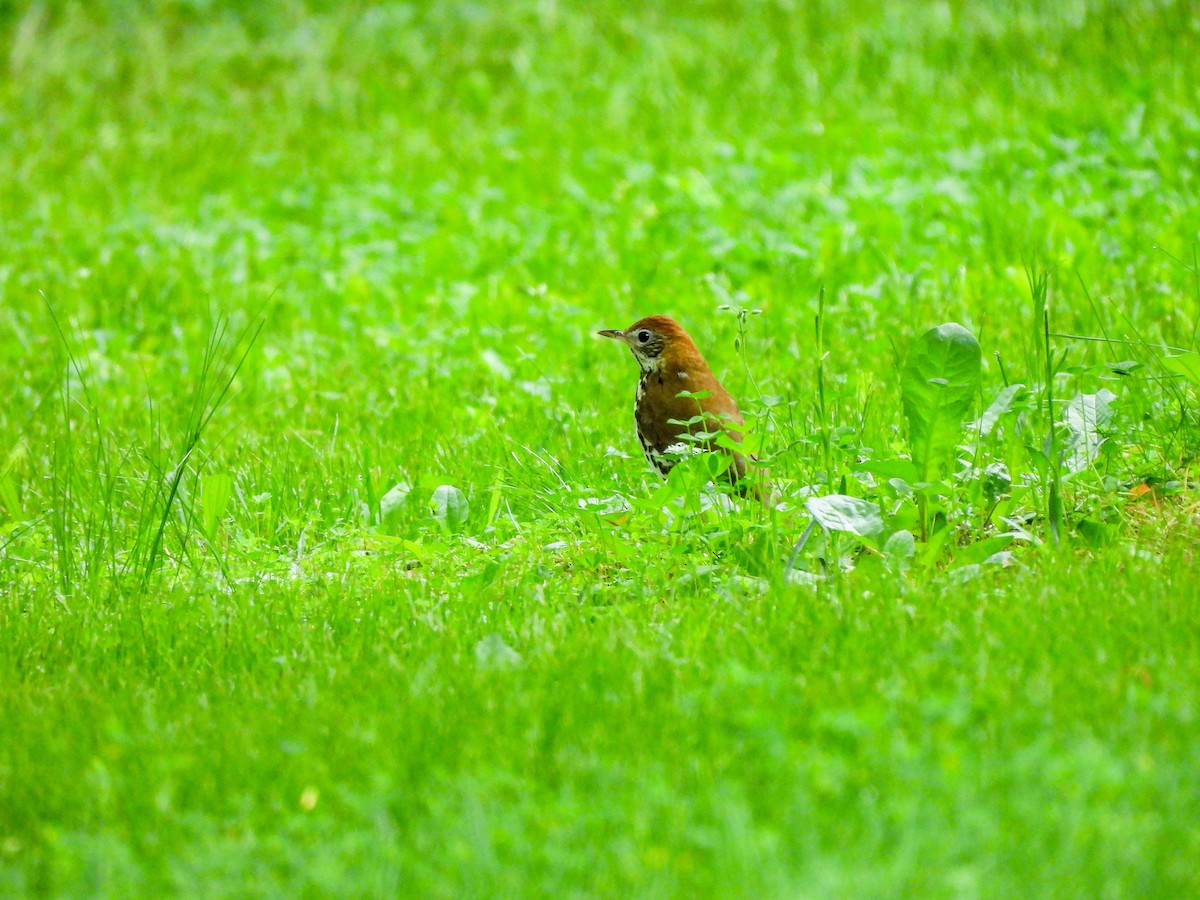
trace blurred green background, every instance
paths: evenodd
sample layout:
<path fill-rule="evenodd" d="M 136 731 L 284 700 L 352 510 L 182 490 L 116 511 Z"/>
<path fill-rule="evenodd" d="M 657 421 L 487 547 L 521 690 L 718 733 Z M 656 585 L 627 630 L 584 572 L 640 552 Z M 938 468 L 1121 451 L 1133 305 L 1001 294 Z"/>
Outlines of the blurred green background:
<path fill-rule="evenodd" d="M 597 522 L 588 507 L 651 491 L 630 425 L 633 363 L 588 333 L 661 311 L 682 320 L 737 397 L 783 397 L 796 450 L 777 464 L 785 481 L 818 484 L 811 434 L 838 427 L 843 473 L 862 452 L 902 446 L 896 375 L 910 337 L 941 321 L 962 321 L 984 344 L 985 401 L 1007 380 L 1036 382 L 1040 329 L 1026 273 L 1050 269 L 1054 330 L 1194 349 L 1200 294 L 1196 266 L 1200 107 L 1200 12 L 1193 2 L 806 2 L 0 3 L 0 884 L 6 895 L 185 894 L 1182 896 L 1195 891 L 1198 623 L 1190 506 L 1163 511 L 1114 548 L 1068 550 L 968 585 L 943 575 L 862 574 L 814 592 L 779 579 L 796 525 L 717 525 L 680 537 L 635 504 L 627 522 Z M 1186 478 L 1197 434 L 1188 402 L 1146 401 L 1147 434 L 1121 478 Z M 263 325 L 222 409 L 184 460 L 183 449 L 238 357 L 213 334 L 242 335 Z M 823 288 L 828 409 L 815 406 L 815 317 Z M 159 566 L 145 563 L 163 493 L 180 465 L 187 473 L 164 519 Z M 468 507 L 454 529 L 425 502 L 437 485 L 455 486 Z M 1084 370 L 1112 347 L 1064 339 L 1055 348 Z M 761 310 L 741 343 L 726 304 Z M 387 516 L 380 497 L 397 484 L 412 495 Z"/>

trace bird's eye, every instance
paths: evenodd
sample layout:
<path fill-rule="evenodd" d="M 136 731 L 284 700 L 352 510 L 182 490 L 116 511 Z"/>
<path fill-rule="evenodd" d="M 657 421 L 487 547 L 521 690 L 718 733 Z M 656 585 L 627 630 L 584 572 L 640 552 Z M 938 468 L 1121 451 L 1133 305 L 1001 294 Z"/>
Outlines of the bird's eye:
<path fill-rule="evenodd" d="M 647 343 L 650 339 L 650 333 L 646 330 L 642 330 L 638 332 L 637 337 L 638 341 L 643 344 Z"/>

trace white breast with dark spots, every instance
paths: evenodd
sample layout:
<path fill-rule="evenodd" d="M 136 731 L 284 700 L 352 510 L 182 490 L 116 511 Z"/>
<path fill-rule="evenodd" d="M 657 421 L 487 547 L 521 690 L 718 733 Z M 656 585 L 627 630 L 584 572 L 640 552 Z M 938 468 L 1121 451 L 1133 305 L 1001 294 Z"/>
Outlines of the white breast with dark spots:
<path fill-rule="evenodd" d="M 634 410 L 634 417 L 635 431 L 647 462 L 664 476 L 668 473 L 674 462 L 673 460 L 665 459 L 660 452 L 656 450 L 643 434 L 638 422 L 637 413 L 646 393 L 649 379 L 655 371 L 653 368 L 644 366 L 637 385 Z"/>
<path fill-rule="evenodd" d="M 634 411 L 635 429 L 645 457 L 649 465 L 665 477 L 678 461 L 681 455 L 692 453 L 702 452 L 702 448 L 693 443 L 682 441 L 677 442 L 661 450 L 655 447 L 647 440 L 638 426 L 637 411 L 646 393 L 648 380 L 655 370 L 645 370 L 638 382 Z"/>

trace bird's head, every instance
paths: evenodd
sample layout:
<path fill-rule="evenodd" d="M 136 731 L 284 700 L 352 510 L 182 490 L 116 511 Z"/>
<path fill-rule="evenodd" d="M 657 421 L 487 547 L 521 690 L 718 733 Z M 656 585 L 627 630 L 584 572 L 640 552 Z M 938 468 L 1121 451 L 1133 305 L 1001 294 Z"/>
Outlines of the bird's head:
<path fill-rule="evenodd" d="M 608 329 L 599 331 L 599 335 L 624 342 L 630 349 L 643 372 L 651 372 L 662 368 L 664 359 L 682 356 L 699 355 L 691 338 L 679 324 L 667 316 L 655 315 L 643 318 L 625 330 Z"/>

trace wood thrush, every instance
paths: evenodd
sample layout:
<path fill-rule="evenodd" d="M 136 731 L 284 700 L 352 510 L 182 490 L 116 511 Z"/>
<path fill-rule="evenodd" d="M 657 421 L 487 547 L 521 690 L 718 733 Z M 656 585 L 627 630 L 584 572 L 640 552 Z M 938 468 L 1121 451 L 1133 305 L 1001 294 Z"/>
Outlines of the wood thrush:
<path fill-rule="evenodd" d="M 626 330 L 602 330 L 597 334 L 626 343 L 641 368 L 634 409 L 636 431 L 646 459 L 665 478 L 683 453 L 718 450 L 715 437 L 723 431 L 740 444 L 742 437 L 739 428 L 745 422 L 734 400 L 714 375 L 692 339 L 678 323 L 666 316 L 656 315 L 641 319 Z M 720 452 L 731 452 L 732 461 L 727 474 L 734 483 L 746 474 L 746 459 L 742 454 L 720 448 Z M 709 435 L 703 438 L 687 439 L 686 435 Z M 684 392 L 701 396 L 679 396 Z"/>

